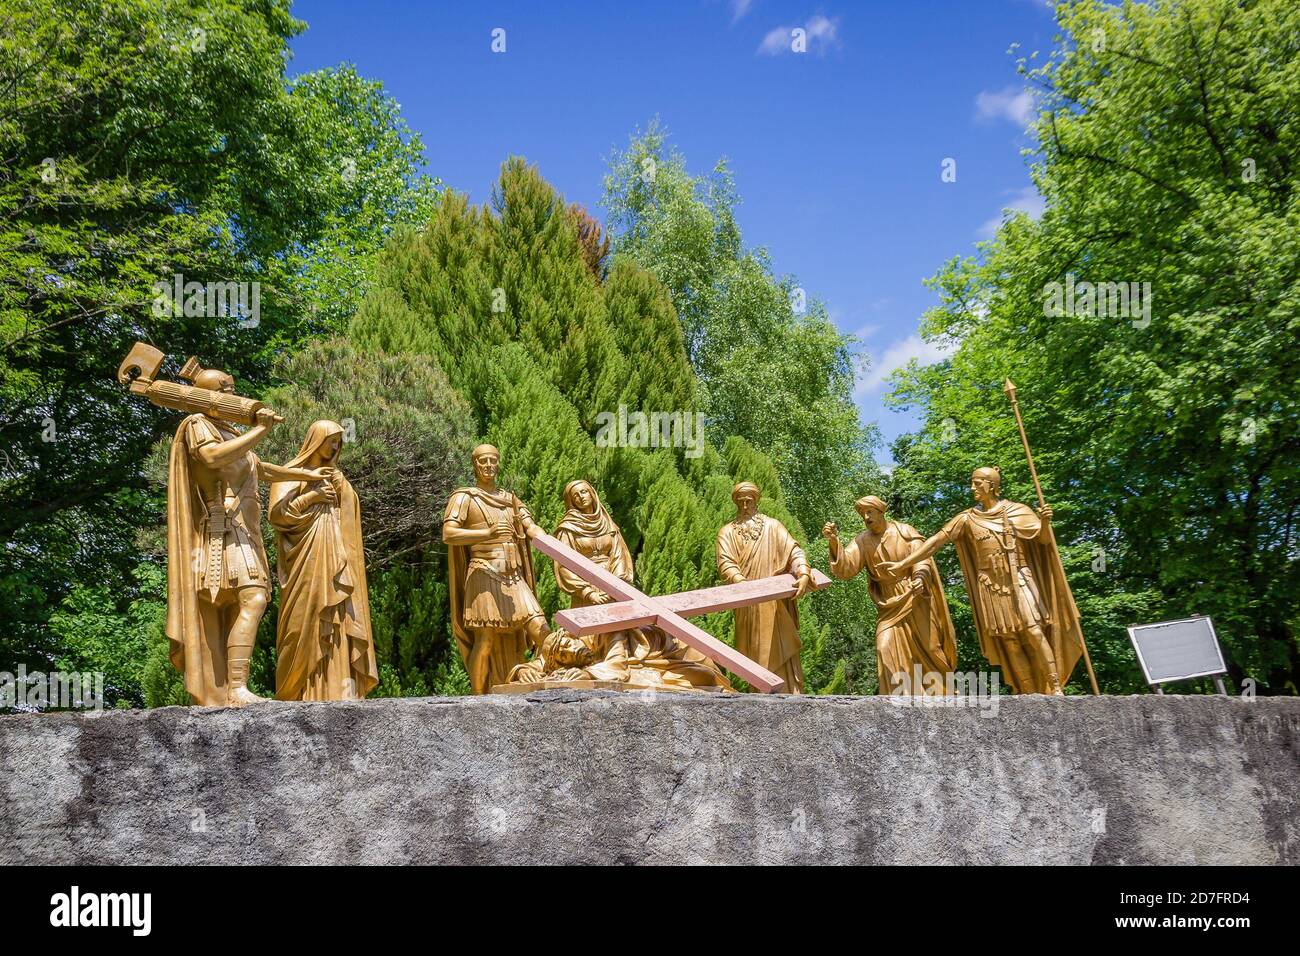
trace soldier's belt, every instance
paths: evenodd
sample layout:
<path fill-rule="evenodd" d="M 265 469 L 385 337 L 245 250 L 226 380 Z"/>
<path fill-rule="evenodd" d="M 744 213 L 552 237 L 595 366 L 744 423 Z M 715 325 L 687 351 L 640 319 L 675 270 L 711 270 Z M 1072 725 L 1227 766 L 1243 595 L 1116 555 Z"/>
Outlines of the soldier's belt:
<path fill-rule="evenodd" d="M 208 503 L 207 522 L 207 540 L 205 570 L 203 582 L 203 587 L 214 593 L 223 586 L 222 573 L 224 566 L 224 540 L 227 516 L 221 498 Z"/>

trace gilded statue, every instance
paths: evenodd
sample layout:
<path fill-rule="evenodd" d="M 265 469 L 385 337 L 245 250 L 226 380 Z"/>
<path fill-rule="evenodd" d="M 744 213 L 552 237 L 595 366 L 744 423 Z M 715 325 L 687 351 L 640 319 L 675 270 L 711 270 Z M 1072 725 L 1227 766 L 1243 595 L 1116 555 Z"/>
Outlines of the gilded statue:
<path fill-rule="evenodd" d="M 1028 506 L 1001 498 L 1001 471 L 995 467 L 981 467 L 972 472 L 971 491 L 977 504 L 954 517 L 938 532 L 901 560 L 884 563 L 880 568 L 885 575 L 897 575 L 928 559 L 947 543 L 954 543 L 968 593 L 981 649 L 991 663 L 999 665 L 1015 693 L 1060 694 L 1083 650 L 1083 638 L 1077 612 L 1051 530 L 1052 509 L 1044 503 L 1037 514 Z"/>
<path fill-rule="evenodd" d="M 795 595 L 785 599 L 736 608 L 735 613 L 736 650 L 785 680 L 785 691 L 796 695 L 803 692 L 804 677 L 800 658 L 801 646 L 798 629 L 798 600 L 812 588 L 811 568 L 803 551 L 781 522 L 756 510 L 762 492 L 753 482 L 743 481 L 733 487 L 732 498 L 737 510 L 735 519 L 721 528 L 716 539 L 716 556 L 718 571 L 723 581 L 732 584 L 789 573 L 797 580 Z"/>
<path fill-rule="evenodd" d="M 730 689 L 730 683 L 711 660 L 654 626 L 648 626 L 577 637 L 560 630 L 546 637 L 539 655 L 514 669 L 509 680 L 516 683 L 562 680 L 597 680 L 624 683 L 639 687 L 666 687 L 684 689 Z M 631 585 L 634 578 L 633 559 L 619 528 L 602 503 L 594 487 L 586 480 L 573 480 L 563 490 L 566 511 L 553 536 L 595 564 Z M 569 596 L 572 608 L 611 603 L 612 597 L 572 571 L 556 563 L 555 570 L 558 587 Z"/>
<path fill-rule="evenodd" d="M 514 493 L 497 487 L 501 454 L 493 445 L 481 444 L 472 451 L 476 485 L 454 490 L 445 509 L 442 536 L 448 547 L 452 629 L 475 695 L 487 693 L 493 685 L 506 683 L 513 668 L 524 661 L 528 648 L 540 649 L 549 629 L 536 595 L 529 540 L 540 530 L 523 502 Z"/>
<path fill-rule="evenodd" d="M 338 465 L 345 430 L 337 423 L 325 420 L 312 423 L 297 456 L 285 467 L 325 471 L 325 479 L 281 481 L 271 484 L 269 520 L 276 531 L 277 568 L 281 594 L 277 633 L 276 698 L 282 700 L 343 700 L 364 698 L 379 682 L 370 617 L 359 499 Z"/>
<path fill-rule="evenodd" d="M 854 506 L 864 523 L 864 530 L 845 545 L 839 540 L 837 524 L 827 521 L 821 532 L 828 541 L 831 572 L 836 577 L 847 581 L 865 570 L 869 578 L 869 591 L 878 613 L 876 635 L 879 694 L 943 695 L 950 689 L 950 678 L 956 667 L 956 637 L 938 571 L 932 558 L 917 563 L 907 575 L 886 574 L 881 567 L 887 562 L 900 560 L 921 547 L 925 537 L 909 524 L 886 518 L 887 502 L 871 494 L 858 500 Z"/>
<path fill-rule="evenodd" d="M 261 461 L 253 451 L 279 419 L 273 411 L 259 405 L 252 413 L 255 424 L 242 434 L 228 421 L 203 411 L 189 415 L 178 425 L 169 456 L 167 524 L 168 554 L 168 606 L 166 632 L 170 642 L 172 664 L 184 674 L 186 689 L 197 704 L 204 706 L 240 706 L 263 699 L 248 689 L 250 662 L 258 627 L 271 595 L 271 578 L 261 532 L 261 504 L 258 481 L 318 481 L 325 473 L 298 467 L 284 467 Z M 192 359 L 185 367 L 194 387 L 186 395 L 202 391 L 215 396 L 212 407 L 218 410 L 221 395 L 237 403 L 232 376 L 217 369 L 199 369 Z"/>

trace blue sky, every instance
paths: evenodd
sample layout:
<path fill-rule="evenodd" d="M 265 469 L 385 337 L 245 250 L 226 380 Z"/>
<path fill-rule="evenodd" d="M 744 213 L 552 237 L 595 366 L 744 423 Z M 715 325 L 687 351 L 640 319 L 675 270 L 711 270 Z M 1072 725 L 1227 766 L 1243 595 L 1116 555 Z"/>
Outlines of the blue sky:
<path fill-rule="evenodd" d="M 1007 48 L 1018 41 L 1021 53 L 1050 50 L 1055 24 L 1044 0 L 827 0 L 676 0 L 667 3 L 569 2 L 478 3 L 461 6 L 388 0 L 301 0 L 293 10 L 309 27 L 293 44 L 293 74 L 349 61 L 395 96 L 409 125 L 423 136 L 431 174 L 483 203 L 506 156 L 524 155 L 571 201 L 583 203 L 597 215 L 607 158 L 657 115 L 694 172 L 705 172 L 723 155 L 729 159 L 743 203 L 737 212 L 746 244 L 767 247 L 777 272 L 793 274 L 810 296 L 822 299 L 840 329 L 859 336 L 873 367 L 859 379 L 856 395 L 864 420 L 878 422 L 886 441 L 915 426 L 916 415 L 883 407 L 883 375 L 913 356 L 932 361 L 936 353 L 916 335 L 920 315 L 937 300 L 921 283 L 953 255 L 970 253 L 998 222 L 1002 208 L 1040 209 L 1021 150 L 1031 105 Z M 806 31 L 807 52 L 793 53 L 788 37 L 796 26 Z M 941 181 L 941 163 L 956 159 L 956 182 Z M 492 31 L 505 29 L 505 53 L 492 53 Z"/>

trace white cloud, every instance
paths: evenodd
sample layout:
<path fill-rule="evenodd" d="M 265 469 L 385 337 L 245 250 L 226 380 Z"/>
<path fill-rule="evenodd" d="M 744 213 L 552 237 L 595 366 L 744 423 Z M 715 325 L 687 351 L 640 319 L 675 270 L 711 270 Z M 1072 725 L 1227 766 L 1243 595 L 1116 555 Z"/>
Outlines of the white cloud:
<path fill-rule="evenodd" d="M 896 341 L 887 347 L 881 355 L 873 361 L 871 367 L 858 383 L 855 389 L 855 397 L 861 398 L 881 388 L 890 374 L 915 359 L 922 365 L 929 365 L 948 357 L 955 349 L 955 345 L 926 342 L 916 332 L 903 339 Z"/>
<path fill-rule="evenodd" d="M 732 23 L 737 22 L 748 14 L 752 5 L 752 0 L 730 0 L 733 14 L 732 19 Z"/>
<path fill-rule="evenodd" d="M 803 26 L 808 52 L 824 54 L 827 49 L 839 46 L 838 31 L 839 18 L 831 19 L 819 14 L 810 18 Z M 769 31 L 764 37 L 756 52 L 765 55 L 777 55 L 793 52 L 792 47 L 793 42 L 792 31 L 796 28 L 788 26 L 778 26 Z"/>
<path fill-rule="evenodd" d="M 982 121 L 1002 119 L 1008 120 L 1022 127 L 1026 126 L 1034 115 L 1035 106 L 1032 94 L 1029 90 L 1013 86 L 1009 86 L 999 91 L 981 91 L 977 96 L 975 102 L 976 110 L 975 119 Z"/>
<path fill-rule="evenodd" d="M 757 52 L 761 54 L 774 55 L 784 52 L 789 52 L 791 31 L 789 27 L 779 26 L 771 30 L 765 35 L 758 48 Z"/>
<path fill-rule="evenodd" d="M 1010 210 L 1024 212 L 1036 219 L 1041 215 L 1045 207 L 1045 201 L 1033 185 L 1023 188 L 1015 193 L 1011 201 L 1003 206 L 1004 210 Z M 996 233 L 1004 219 L 1004 213 L 1000 212 L 983 223 L 977 231 L 977 237 L 981 239 L 991 239 Z"/>
<path fill-rule="evenodd" d="M 823 40 L 828 43 L 837 43 L 838 18 L 833 20 L 821 15 L 815 15 L 808 22 L 805 28 L 810 40 Z"/>

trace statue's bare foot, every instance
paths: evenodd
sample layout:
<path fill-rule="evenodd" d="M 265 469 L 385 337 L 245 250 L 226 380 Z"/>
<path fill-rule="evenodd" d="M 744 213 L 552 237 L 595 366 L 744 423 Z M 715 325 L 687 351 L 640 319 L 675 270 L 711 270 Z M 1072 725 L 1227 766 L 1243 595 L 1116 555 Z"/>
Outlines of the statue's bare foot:
<path fill-rule="evenodd" d="M 227 702 L 229 706 L 240 707 L 253 703 L 264 702 L 267 698 L 259 696 L 250 691 L 246 686 L 233 687 L 229 690 Z"/>

